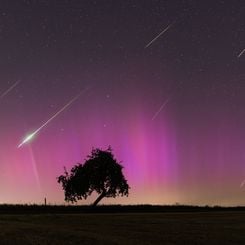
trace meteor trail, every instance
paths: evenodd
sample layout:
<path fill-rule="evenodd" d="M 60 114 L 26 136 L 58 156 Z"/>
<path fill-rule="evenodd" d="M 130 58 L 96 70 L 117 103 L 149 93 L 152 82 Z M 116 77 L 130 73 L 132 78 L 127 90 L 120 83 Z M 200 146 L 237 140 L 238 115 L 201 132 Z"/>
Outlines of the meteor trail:
<path fill-rule="evenodd" d="M 161 32 L 153 39 L 144 47 L 146 49 L 147 48 L 154 42 L 163 34 L 175 23 L 172 23 L 170 24 Z"/>
<path fill-rule="evenodd" d="M 245 49 L 244 49 L 238 54 L 237 58 L 240 58 L 243 54 L 245 51 Z"/>
<path fill-rule="evenodd" d="M 19 148 L 25 144 L 27 143 L 34 138 L 36 134 L 40 131 L 48 124 L 53 120 L 61 113 L 67 108 L 81 96 L 84 92 L 88 90 L 88 88 L 86 88 L 83 90 L 77 95 L 72 99 L 64 106 L 49 119 L 44 123 L 37 129 L 32 133 L 26 136 L 22 142 L 18 145 L 18 149 Z"/>
<path fill-rule="evenodd" d="M 240 185 L 240 189 L 241 188 L 245 186 L 245 180 L 243 180 Z"/>
<path fill-rule="evenodd" d="M 22 80 L 17 80 L 16 82 L 3 93 L 0 95 L 0 97 L 1 99 L 5 97 L 10 91 L 11 93 L 11 89 L 12 91 L 21 81 Z"/>
<path fill-rule="evenodd" d="M 152 118 L 151 120 L 154 121 L 155 119 L 162 110 L 167 104 L 169 101 L 171 96 L 169 96 L 160 107 L 156 112 Z"/>

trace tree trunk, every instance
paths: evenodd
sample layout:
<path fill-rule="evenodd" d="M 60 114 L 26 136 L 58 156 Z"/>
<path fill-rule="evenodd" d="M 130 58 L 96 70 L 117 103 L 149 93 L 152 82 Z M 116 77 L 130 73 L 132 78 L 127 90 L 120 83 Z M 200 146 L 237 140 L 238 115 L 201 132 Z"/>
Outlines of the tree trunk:
<path fill-rule="evenodd" d="M 95 206 L 106 196 L 106 192 L 102 192 L 95 201 L 94 200 L 93 206 Z"/>

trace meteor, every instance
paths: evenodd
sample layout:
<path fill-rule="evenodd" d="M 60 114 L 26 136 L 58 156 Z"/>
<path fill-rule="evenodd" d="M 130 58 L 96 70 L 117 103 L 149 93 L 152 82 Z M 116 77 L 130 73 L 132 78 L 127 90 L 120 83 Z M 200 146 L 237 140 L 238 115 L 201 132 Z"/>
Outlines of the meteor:
<path fill-rule="evenodd" d="M 240 188 L 243 188 L 245 185 L 245 180 L 243 180 L 240 185 Z"/>
<path fill-rule="evenodd" d="M 1 100 L 3 98 L 17 86 L 21 81 L 22 80 L 17 80 L 16 82 L 3 93 L 0 95 Z"/>
<path fill-rule="evenodd" d="M 38 131 L 35 131 L 35 132 L 27 136 L 26 137 L 22 142 L 22 143 L 18 145 L 18 149 L 19 148 L 26 143 L 33 139 L 35 135 Z"/>
<path fill-rule="evenodd" d="M 153 39 L 144 47 L 146 49 L 147 48 L 154 42 L 163 34 L 175 23 L 172 23 L 170 24 L 161 32 Z"/>
<path fill-rule="evenodd" d="M 87 88 L 86 88 L 83 90 L 77 95 L 72 99 L 64 106 L 51 117 L 32 133 L 26 136 L 23 140 L 18 146 L 18 148 L 22 147 L 25 144 L 32 140 L 36 135 L 37 134 L 47 125 L 53 120 L 73 103 L 86 91 L 89 89 Z"/>
<path fill-rule="evenodd" d="M 151 120 L 154 121 L 155 119 L 162 110 L 167 104 L 169 101 L 171 96 L 169 96 L 160 107 L 156 112 L 152 118 Z"/>
<path fill-rule="evenodd" d="M 243 54 L 245 51 L 245 49 L 244 49 L 238 54 L 237 58 L 240 58 Z"/>

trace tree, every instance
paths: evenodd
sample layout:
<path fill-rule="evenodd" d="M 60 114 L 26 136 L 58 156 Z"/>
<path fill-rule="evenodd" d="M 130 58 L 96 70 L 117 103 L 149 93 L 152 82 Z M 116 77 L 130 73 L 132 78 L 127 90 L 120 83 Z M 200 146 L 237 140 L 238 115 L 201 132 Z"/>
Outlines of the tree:
<path fill-rule="evenodd" d="M 59 184 L 60 182 L 64 191 L 65 197 L 65 201 L 77 202 L 78 200 L 85 199 L 89 196 L 95 191 L 99 194 L 98 198 L 94 201 L 93 205 L 95 206 L 105 197 L 128 196 L 129 186 L 122 172 L 123 166 L 119 164 L 112 153 L 112 149 L 110 147 L 106 150 L 102 150 L 97 148 L 92 150 L 91 155 L 88 156 L 84 164 L 78 164 L 71 168 L 70 175 L 65 168 L 64 175 L 60 175 L 57 179 Z"/>

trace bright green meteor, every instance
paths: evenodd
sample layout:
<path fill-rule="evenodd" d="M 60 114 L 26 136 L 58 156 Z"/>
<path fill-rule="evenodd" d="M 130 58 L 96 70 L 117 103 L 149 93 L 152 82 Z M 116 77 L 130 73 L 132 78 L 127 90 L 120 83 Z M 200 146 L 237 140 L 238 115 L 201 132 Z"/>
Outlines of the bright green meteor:
<path fill-rule="evenodd" d="M 37 132 L 35 130 L 35 132 L 27 136 L 26 137 L 22 142 L 22 143 L 19 144 L 18 147 L 19 148 L 26 143 L 32 140 Z"/>
<path fill-rule="evenodd" d="M 63 107 L 57 112 L 49 119 L 44 123 L 37 129 L 32 133 L 26 136 L 22 142 L 18 145 L 18 149 L 19 148 L 33 139 L 38 132 L 40 131 L 48 124 L 53 120 L 61 113 L 67 108 L 75 101 L 86 91 L 90 88 L 86 88 L 83 90 L 71 100 Z"/>

